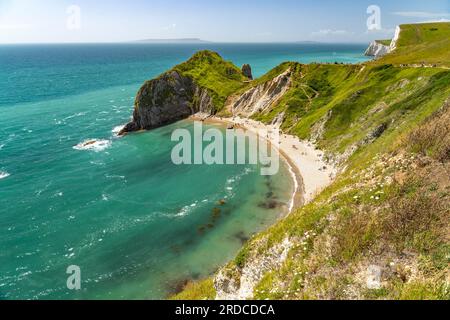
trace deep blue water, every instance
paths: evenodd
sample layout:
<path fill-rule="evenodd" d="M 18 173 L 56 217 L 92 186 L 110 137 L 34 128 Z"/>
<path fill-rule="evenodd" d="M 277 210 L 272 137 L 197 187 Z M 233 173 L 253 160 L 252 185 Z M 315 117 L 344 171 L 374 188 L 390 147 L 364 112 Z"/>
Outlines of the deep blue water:
<path fill-rule="evenodd" d="M 335 62 L 354 63 L 368 60 L 363 55 L 366 45 L 362 44 L 210 44 L 195 45 L 187 44 L 182 45 L 170 44 L 137 44 L 35 45 L 16 45 L 0 46 L 0 106 L 44 100 L 106 88 L 113 86 L 141 83 L 188 59 L 196 50 L 207 49 L 217 51 L 226 59 L 240 66 L 245 63 L 251 63 L 255 77 L 259 77 L 280 63 L 287 61 L 297 61 L 305 63 L 316 62 Z"/>

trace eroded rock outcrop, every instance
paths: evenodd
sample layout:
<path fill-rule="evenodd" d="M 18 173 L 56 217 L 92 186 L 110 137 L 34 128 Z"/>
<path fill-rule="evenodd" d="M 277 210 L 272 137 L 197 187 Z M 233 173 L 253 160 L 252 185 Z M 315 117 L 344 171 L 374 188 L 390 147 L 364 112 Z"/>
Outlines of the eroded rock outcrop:
<path fill-rule="evenodd" d="M 244 64 L 242 67 L 242 72 L 249 80 L 253 80 L 252 70 L 250 65 L 248 64 Z"/>
<path fill-rule="evenodd" d="M 256 113 L 262 113 L 269 110 L 288 90 L 291 84 L 291 72 L 289 68 L 288 70 L 271 80 L 250 89 L 241 95 L 231 98 L 228 107 L 235 116 L 249 117 Z"/>
<path fill-rule="evenodd" d="M 212 99 L 207 89 L 199 87 L 191 78 L 182 75 L 176 71 L 171 71 L 164 74 L 158 78 L 147 82 L 141 87 L 136 97 L 135 104 L 135 108 L 132 121 L 126 125 L 119 135 L 141 130 L 147 130 L 155 128 L 184 119 L 197 112 L 210 113 L 214 110 Z"/>
<path fill-rule="evenodd" d="M 243 267 L 236 267 L 235 265 L 222 268 L 214 279 L 214 286 L 217 293 L 216 300 L 245 300 L 253 298 L 255 286 L 263 277 L 266 272 L 280 267 L 287 257 L 289 252 L 292 248 L 294 242 L 288 238 L 268 250 L 263 254 L 250 257 Z"/>

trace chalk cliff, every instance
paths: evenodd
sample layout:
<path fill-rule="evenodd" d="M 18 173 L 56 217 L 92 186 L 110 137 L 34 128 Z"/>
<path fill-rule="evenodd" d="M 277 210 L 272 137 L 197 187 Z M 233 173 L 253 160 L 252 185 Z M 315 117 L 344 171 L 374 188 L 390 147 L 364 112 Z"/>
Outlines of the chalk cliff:
<path fill-rule="evenodd" d="M 372 56 L 378 58 L 383 56 L 391 52 L 391 50 L 390 46 L 385 45 L 378 41 L 373 41 L 365 52 L 366 57 L 367 56 Z"/>

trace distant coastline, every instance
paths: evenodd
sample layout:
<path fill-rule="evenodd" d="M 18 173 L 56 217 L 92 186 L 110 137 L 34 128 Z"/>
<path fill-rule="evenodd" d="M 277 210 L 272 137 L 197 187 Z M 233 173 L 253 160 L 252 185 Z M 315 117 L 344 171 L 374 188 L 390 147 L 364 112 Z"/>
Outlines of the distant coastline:
<path fill-rule="evenodd" d="M 184 43 L 189 44 L 195 44 L 212 43 L 212 42 L 204 40 L 197 38 L 178 38 L 176 39 L 144 39 L 135 41 L 133 42 L 144 43 L 167 44 L 173 43 L 174 44 L 180 44 Z"/>

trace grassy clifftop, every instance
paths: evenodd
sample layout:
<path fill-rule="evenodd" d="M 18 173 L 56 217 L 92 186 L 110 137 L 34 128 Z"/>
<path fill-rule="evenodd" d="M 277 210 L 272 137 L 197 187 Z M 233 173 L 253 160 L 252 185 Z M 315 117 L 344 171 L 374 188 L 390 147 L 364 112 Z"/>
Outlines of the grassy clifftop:
<path fill-rule="evenodd" d="M 241 88 L 245 85 L 244 81 L 249 80 L 243 74 L 240 69 L 230 62 L 226 61 L 217 53 L 206 50 L 197 53 L 187 61 L 175 67 L 174 70 L 180 72 L 183 76 L 187 76 L 195 80 L 198 85 L 208 90 L 213 100 L 215 106 L 219 110 L 223 107 L 227 97 Z"/>
<path fill-rule="evenodd" d="M 132 120 L 118 134 L 122 135 L 141 130 L 149 130 L 187 118 L 194 113 L 201 112 L 215 114 L 222 111 L 226 100 L 230 95 L 244 86 L 248 80 L 241 70 L 231 63 L 222 59 L 219 54 L 209 51 L 200 51 L 187 61 L 162 74 L 156 78 L 145 82 L 138 91 L 135 101 L 135 106 Z"/>
<path fill-rule="evenodd" d="M 243 270 L 258 260 L 271 259 L 272 249 L 287 242 L 291 244 L 287 257 L 278 267 L 267 270 L 255 284 L 253 297 L 257 299 L 450 299 L 449 259 L 450 253 L 450 177 L 450 70 L 446 69 L 450 61 L 449 24 L 403 25 L 397 51 L 376 61 L 358 65 L 284 63 L 261 78 L 240 88 L 238 92 L 270 80 L 290 68 L 292 80 L 290 90 L 268 110 L 253 116 L 258 120 L 270 123 L 279 113 L 284 113 L 283 131 L 314 142 L 324 151 L 329 159 L 336 162 L 342 170 L 332 185 L 322 192 L 308 205 L 296 211 L 268 230 L 252 238 L 231 263 L 223 270 L 238 283 Z M 191 284 L 179 297 L 191 299 L 213 298 L 214 294 L 213 280 L 209 279 L 197 284 Z M 436 63 L 436 67 L 421 67 L 422 63 Z"/>
<path fill-rule="evenodd" d="M 375 40 L 375 42 L 376 42 L 383 45 L 387 46 L 391 46 L 390 45 L 392 41 L 391 39 L 385 39 L 381 40 Z"/>
<path fill-rule="evenodd" d="M 397 49 L 391 54 L 381 59 L 379 63 L 406 64 L 417 64 L 434 65 L 442 67 L 450 67 L 450 23 L 441 23 L 409 24 L 400 26 L 401 30 L 400 36 L 397 42 Z"/>

